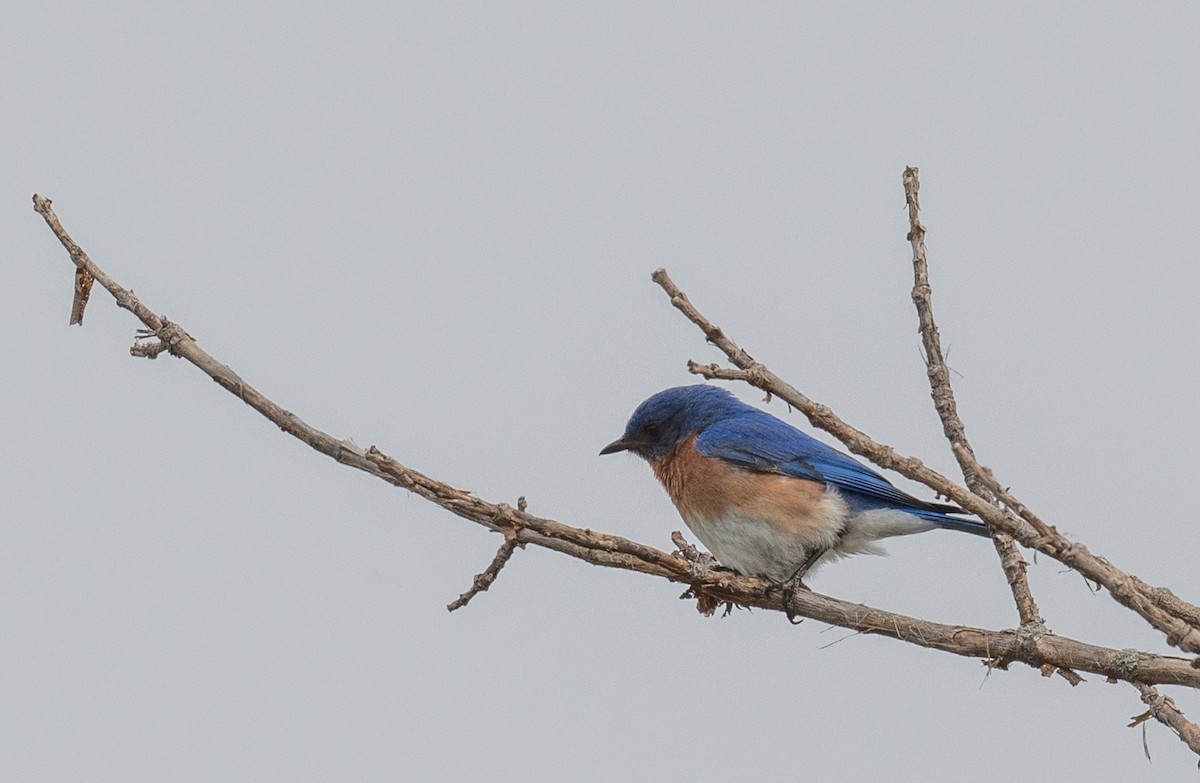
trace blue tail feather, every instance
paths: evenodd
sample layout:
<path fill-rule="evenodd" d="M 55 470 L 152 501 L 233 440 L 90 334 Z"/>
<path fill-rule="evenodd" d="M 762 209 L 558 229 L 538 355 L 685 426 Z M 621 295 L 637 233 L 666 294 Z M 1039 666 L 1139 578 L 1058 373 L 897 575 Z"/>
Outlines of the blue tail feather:
<path fill-rule="evenodd" d="M 987 525 L 981 521 L 951 516 L 944 513 L 917 509 L 913 509 L 909 512 L 921 518 L 926 519 L 945 529 L 963 532 L 989 538 L 990 534 Z"/>
<path fill-rule="evenodd" d="M 955 512 L 961 513 L 961 509 L 953 505 L 921 501 L 910 496 L 904 495 L 911 503 L 900 504 L 886 501 L 860 492 L 843 490 L 841 494 L 847 501 L 853 513 L 859 513 L 873 509 L 891 509 L 904 512 L 933 523 L 941 528 L 968 533 L 983 537 L 991 536 L 986 525 L 981 521 L 950 515 Z"/>

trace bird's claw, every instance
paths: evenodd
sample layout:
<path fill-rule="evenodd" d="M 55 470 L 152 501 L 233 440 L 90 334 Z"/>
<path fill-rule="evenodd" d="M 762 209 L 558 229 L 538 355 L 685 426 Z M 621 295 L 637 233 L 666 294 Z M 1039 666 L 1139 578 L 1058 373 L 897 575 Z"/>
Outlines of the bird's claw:
<path fill-rule="evenodd" d="M 798 573 L 782 584 L 783 592 L 781 599 L 782 605 L 786 616 L 789 622 L 794 625 L 800 625 L 804 620 L 804 618 L 796 619 L 796 615 L 792 610 L 791 605 L 797 591 L 798 590 L 812 591 L 804 582 L 800 573 Z"/>

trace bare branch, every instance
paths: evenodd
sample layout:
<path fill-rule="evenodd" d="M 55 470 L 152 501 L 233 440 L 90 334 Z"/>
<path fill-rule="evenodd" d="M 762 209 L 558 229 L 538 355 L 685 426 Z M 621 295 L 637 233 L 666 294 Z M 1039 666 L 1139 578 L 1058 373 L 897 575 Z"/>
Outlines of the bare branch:
<path fill-rule="evenodd" d="M 92 274 L 97 281 L 151 330 L 172 354 L 186 359 L 285 431 L 331 458 L 408 490 L 465 519 L 504 534 L 518 545 L 531 544 L 564 553 L 593 564 L 650 574 L 688 585 L 699 596 L 707 596 L 712 600 L 784 612 L 779 586 L 767 580 L 744 577 L 706 562 L 672 554 L 621 537 L 566 525 L 504 504 L 494 504 L 404 466 L 374 447 L 365 450 L 349 441 L 332 438 L 271 401 L 198 346 L 185 330 L 155 313 L 95 265 L 62 228 L 48 200 L 34 196 L 35 207 L 67 249 L 74 263 Z M 1200 671 L 1187 659 L 1144 652 L 1105 648 L 1030 628 L 997 631 L 927 621 L 840 600 L 809 591 L 796 591 L 787 609 L 790 613 L 861 632 L 881 635 L 962 656 L 982 658 L 998 669 L 1018 661 L 1040 670 L 1049 668 L 1090 672 L 1108 678 L 1148 684 L 1176 684 L 1200 689 Z"/>
<path fill-rule="evenodd" d="M 908 236 L 913 252 L 914 283 L 912 298 L 919 316 L 919 329 L 925 350 L 927 371 L 933 401 L 943 425 L 943 431 L 958 461 L 968 489 L 994 506 L 1001 508 L 989 484 L 982 475 L 984 471 L 976 459 L 965 433 L 965 426 L 958 413 L 949 372 L 940 343 L 940 334 L 933 315 L 931 284 L 929 280 L 925 241 L 926 230 L 919 217 L 919 170 L 915 167 L 906 167 L 903 179 L 910 224 Z M 992 538 L 1016 604 L 1022 626 L 1041 622 L 1040 614 L 1028 582 L 1026 571 L 1027 565 L 1009 534 L 992 528 Z"/>
<path fill-rule="evenodd" d="M 1084 577 L 1107 588 L 1115 600 L 1132 610 L 1164 634 L 1168 643 L 1187 652 L 1200 653 L 1200 609 L 1171 595 L 1165 588 L 1152 587 L 1115 567 L 1105 559 L 1091 554 L 1085 545 L 1071 541 L 1052 527 L 1037 528 L 1031 521 L 997 509 L 983 499 L 912 457 L 901 456 L 890 447 L 875 441 L 834 414 L 831 409 L 812 400 L 754 359 L 697 309 L 664 270 L 660 268 L 651 277 L 668 295 L 672 304 L 704 333 L 707 340 L 721 350 L 738 369 L 689 362 L 689 370 L 704 377 L 743 381 L 781 399 L 804 414 L 812 425 L 833 435 L 851 451 L 886 469 L 891 469 L 930 488 L 988 523 L 991 528 L 1011 535 L 1024 546 L 1037 550 L 1080 572 Z"/>

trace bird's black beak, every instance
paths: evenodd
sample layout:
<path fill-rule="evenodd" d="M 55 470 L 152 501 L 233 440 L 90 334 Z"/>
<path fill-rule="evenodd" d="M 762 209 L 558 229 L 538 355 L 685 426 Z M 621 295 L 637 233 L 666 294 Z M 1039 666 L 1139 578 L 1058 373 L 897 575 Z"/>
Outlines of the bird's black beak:
<path fill-rule="evenodd" d="M 634 438 L 627 436 L 622 436 L 606 446 L 598 454 L 604 455 L 631 450 L 646 444 Z"/>

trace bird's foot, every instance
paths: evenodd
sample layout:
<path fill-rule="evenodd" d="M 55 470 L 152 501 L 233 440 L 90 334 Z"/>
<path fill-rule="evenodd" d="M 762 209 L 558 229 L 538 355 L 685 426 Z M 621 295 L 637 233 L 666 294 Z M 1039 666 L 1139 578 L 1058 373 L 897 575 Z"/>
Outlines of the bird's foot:
<path fill-rule="evenodd" d="M 784 593 L 782 599 L 784 610 L 788 619 L 792 624 L 797 625 L 803 622 L 803 618 L 797 622 L 791 608 L 791 603 L 798 589 L 812 592 L 810 588 L 804 583 L 803 577 L 821 558 L 829 549 L 821 548 L 812 551 L 800 566 L 784 584 Z"/>
<path fill-rule="evenodd" d="M 781 603 L 788 621 L 795 626 L 802 623 L 804 618 L 797 619 L 791 605 L 798 590 L 810 591 L 812 590 L 804 583 L 801 572 L 798 572 L 786 581 L 776 583 L 775 587 L 782 589 Z"/>
<path fill-rule="evenodd" d="M 796 597 L 796 593 L 801 590 L 812 592 L 812 588 L 804 584 L 803 574 L 798 572 L 785 581 L 778 581 L 772 580 L 767 588 L 768 597 L 777 590 L 783 591 L 780 597 L 780 603 L 784 608 L 784 613 L 787 617 L 787 621 L 796 626 L 804 621 L 804 617 L 796 618 L 796 612 L 792 611 L 792 599 Z"/>

